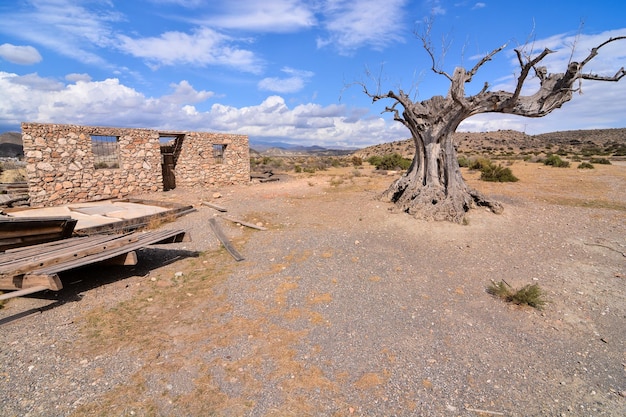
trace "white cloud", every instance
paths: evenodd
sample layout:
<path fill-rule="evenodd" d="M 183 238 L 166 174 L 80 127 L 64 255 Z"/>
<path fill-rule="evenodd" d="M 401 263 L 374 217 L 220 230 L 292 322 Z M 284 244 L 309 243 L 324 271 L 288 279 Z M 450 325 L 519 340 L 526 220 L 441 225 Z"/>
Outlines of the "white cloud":
<path fill-rule="evenodd" d="M 122 20 L 122 16 L 113 10 L 108 2 L 101 2 L 95 10 L 89 10 L 71 0 L 41 0 L 43 1 L 18 3 L 7 13 L 0 14 L 0 31 L 50 49 L 64 56 L 72 58 L 80 62 L 98 65 L 105 65 L 106 61 L 93 50 L 97 47 L 109 46 L 112 38 L 111 33 L 110 23 Z"/>
<path fill-rule="evenodd" d="M 476 2 L 472 8 L 473 10 L 477 9 L 481 9 L 486 7 L 486 3 L 481 2 Z"/>
<path fill-rule="evenodd" d="M 239 0 L 237 1 L 224 1 L 213 4 L 216 8 L 209 17 L 202 19 L 201 23 L 220 28 L 279 33 L 290 32 L 304 29 L 308 29 L 316 25 L 317 21 L 310 2 L 295 0 L 266 0 L 262 1 L 254 0 Z"/>
<path fill-rule="evenodd" d="M 81 74 L 76 73 L 72 73 L 65 76 L 65 80 L 72 82 L 76 82 L 81 81 L 88 82 L 92 79 L 90 75 L 85 73 Z"/>
<path fill-rule="evenodd" d="M 18 46 L 7 43 L 0 45 L 0 58 L 15 64 L 26 65 L 31 65 L 39 62 L 43 59 L 37 50 L 37 49 L 31 46 Z"/>
<path fill-rule="evenodd" d="M 403 7 L 407 0 L 388 0 L 382 6 L 379 0 L 329 0 L 324 6 L 323 12 L 325 16 L 324 26 L 329 33 L 327 38 L 318 38 L 317 45 L 321 48 L 331 45 L 343 53 L 348 54 L 363 46 L 369 46 L 375 49 L 380 49 L 392 43 L 404 41 L 401 34 L 407 33 L 403 23 L 406 12 Z"/>
<path fill-rule="evenodd" d="M 120 43 L 119 48 L 123 51 L 137 57 L 145 59 L 154 67 L 165 65 L 192 65 L 202 67 L 209 65 L 222 65 L 236 68 L 242 71 L 257 73 L 261 70 L 262 63 L 252 51 L 237 48 L 233 39 L 208 28 L 195 29 L 191 34 L 180 32 L 165 32 L 158 37 L 134 38 L 124 35 L 119 36 Z"/>
<path fill-rule="evenodd" d="M 375 116 L 367 117 L 368 109 L 352 109 L 342 105 L 323 106 L 310 103 L 290 108 L 281 96 L 269 96 L 259 104 L 239 108 L 218 103 L 214 104 L 206 111 L 199 110 L 196 105 L 214 96 L 212 92 L 196 91 L 186 80 L 172 85 L 172 92 L 159 98 L 148 97 L 124 85 L 117 78 L 98 81 L 79 80 L 75 83 L 65 85 L 57 81 L 41 78 L 34 74 L 22 77 L 15 74 L 0 72 L 0 95 L 9 99 L 0 101 L 0 126 L 17 128 L 22 121 L 34 121 L 48 123 L 71 123 L 101 126 L 140 127 L 171 130 L 221 131 L 248 135 L 254 138 L 265 137 L 295 143 L 326 145 L 362 146 L 405 138 L 409 134 L 401 124 Z"/>
<path fill-rule="evenodd" d="M 294 93 L 301 90 L 314 74 L 313 72 L 301 70 L 297 70 L 289 67 L 285 67 L 281 71 L 291 76 L 285 78 L 271 77 L 262 79 L 258 84 L 258 89 L 266 91 L 270 91 L 278 93 Z"/>

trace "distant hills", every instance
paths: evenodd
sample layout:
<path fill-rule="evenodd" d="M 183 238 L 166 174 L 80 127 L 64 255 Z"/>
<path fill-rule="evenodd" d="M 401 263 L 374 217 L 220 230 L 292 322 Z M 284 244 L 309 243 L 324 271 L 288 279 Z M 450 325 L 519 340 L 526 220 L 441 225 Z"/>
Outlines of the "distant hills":
<path fill-rule="evenodd" d="M 502 130 L 490 132 L 456 132 L 454 136 L 459 154 L 469 154 L 484 153 L 494 155 L 501 155 L 537 152 L 556 152 L 560 149 L 570 152 L 577 153 L 594 148 L 599 149 L 622 149 L 621 154 L 626 148 L 626 128 L 560 131 L 536 135 L 527 135 L 521 132 L 509 130 Z M 309 146 L 295 145 L 279 141 L 263 141 L 251 140 L 250 149 L 251 156 L 340 156 L 353 154 L 365 159 L 373 155 L 378 155 L 396 152 L 410 159 L 414 155 L 413 143 L 410 139 L 370 146 L 362 149 L 336 148 L 331 149 L 319 146 Z M 23 156 L 21 133 L 17 132 L 8 132 L 0 134 L 0 157 L 10 157 Z"/>
<path fill-rule="evenodd" d="M 0 134 L 0 157 L 23 157 L 23 150 L 21 133 L 15 132 L 8 132 Z"/>
<path fill-rule="evenodd" d="M 607 129 L 560 131 L 535 135 L 527 135 L 521 132 L 509 130 L 502 130 L 490 132 L 454 132 L 454 138 L 459 155 L 486 154 L 497 156 L 517 155 L 521 154 L 557 152 L 560 150 L 568 153 L 607 152 L 623 156 L 626 149 L 626 128 L 618 128 L 614 129 Z M 414 154 L 414 145 L 412 139 L 398 141 L 367 147 L 353 153 L 357 156 L 366 159 L 373 155 L 382 155 L 390 153 L 398 153 L 407 158 L 412 158 Z"/>

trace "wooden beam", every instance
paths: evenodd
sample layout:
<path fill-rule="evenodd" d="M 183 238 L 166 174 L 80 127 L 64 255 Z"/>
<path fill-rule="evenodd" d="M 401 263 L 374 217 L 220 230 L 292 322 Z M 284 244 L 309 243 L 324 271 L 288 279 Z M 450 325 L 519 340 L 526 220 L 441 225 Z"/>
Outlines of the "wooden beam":
<path fill-rule="evenodd" d="M 20 290 L 30 288 L 43 286 L 46 289 L 57 291 L 63 288 L 62 284 L 57 274 L 28 274 L 26 275 L 18 275 L 11 277 L 0 277 L 0 290 Z"/>
<path fill-rule="evenodd" d="M 204 205 L 214 209 L 221 212 L 227 212 L 227 209 L 209 202 L 202 202 L 202 205 Z"/>
<path fill-rule="evenodd" d="M 38 286 L 34 287 L 31 287 L 26 289 L 13 291 L 3 294 L 0 295 L 0 301 L 31 294 L 33 293 L 47 290 L 48 288 L 44 286 Z"/>
<path fill-rule="evenodd" d="M 215 218 L 210 218 L 209 223 L 211 228 L 224 247 L 231 255 L 237 261 L 241 261 L 245 259 L 232 245 L 228 238 L 226 237 L 217 223 Z"/>
<path fill-rule="evenodd" d="M 103 265 L 113 265 L 132 266 L 137 265 L 138 259 L 137 255 L 135 251 L 131 251 L 103 261 L 102 262 Z"/>
<path fill-rule="evenodd" d="M 240 224 L 247 227 L 252 228 L 263 231 L 267 230 L 267 228 L 250 223 L 242 221 L 238 219 L 233 218 L 226 216 L 222 216 L 224 219 L 232 222 Z"/>

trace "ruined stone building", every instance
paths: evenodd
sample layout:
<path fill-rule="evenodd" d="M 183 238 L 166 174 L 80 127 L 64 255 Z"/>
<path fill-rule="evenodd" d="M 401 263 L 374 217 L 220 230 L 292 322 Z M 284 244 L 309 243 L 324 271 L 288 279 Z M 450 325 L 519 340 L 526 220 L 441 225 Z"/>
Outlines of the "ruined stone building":
<path fill-rule="evenodd" d="M 55 124 L 22 123 L 22 136 L 27 172 L 31 207 L 40 207 L 123 197 L 132 193 L 165 191 L 178 187 L 207 187 L 247 183 L 250 179 L 249 145 L 247 136 L 218 133 L 160 131 L 156 130 Z"/>

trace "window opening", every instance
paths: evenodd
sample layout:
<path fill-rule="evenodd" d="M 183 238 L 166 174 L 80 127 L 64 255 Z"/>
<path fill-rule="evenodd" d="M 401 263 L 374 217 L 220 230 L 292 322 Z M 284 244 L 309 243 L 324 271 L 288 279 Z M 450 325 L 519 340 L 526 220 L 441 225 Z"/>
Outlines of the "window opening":
<path fill-rule="evenodd" d="M 213 156 L 216 163 L 221 164 L 223 161 L 226 145 L 222 144 L 213 144 Z"/>
<path fill-rule="evenodd" d="M 120 165 L 119 160 L 119 137 L 115 136 L 91 135 L 92 149 L 95 158 L 94 165 L 95 169 L 112 169 L 119 168 Z"/>

